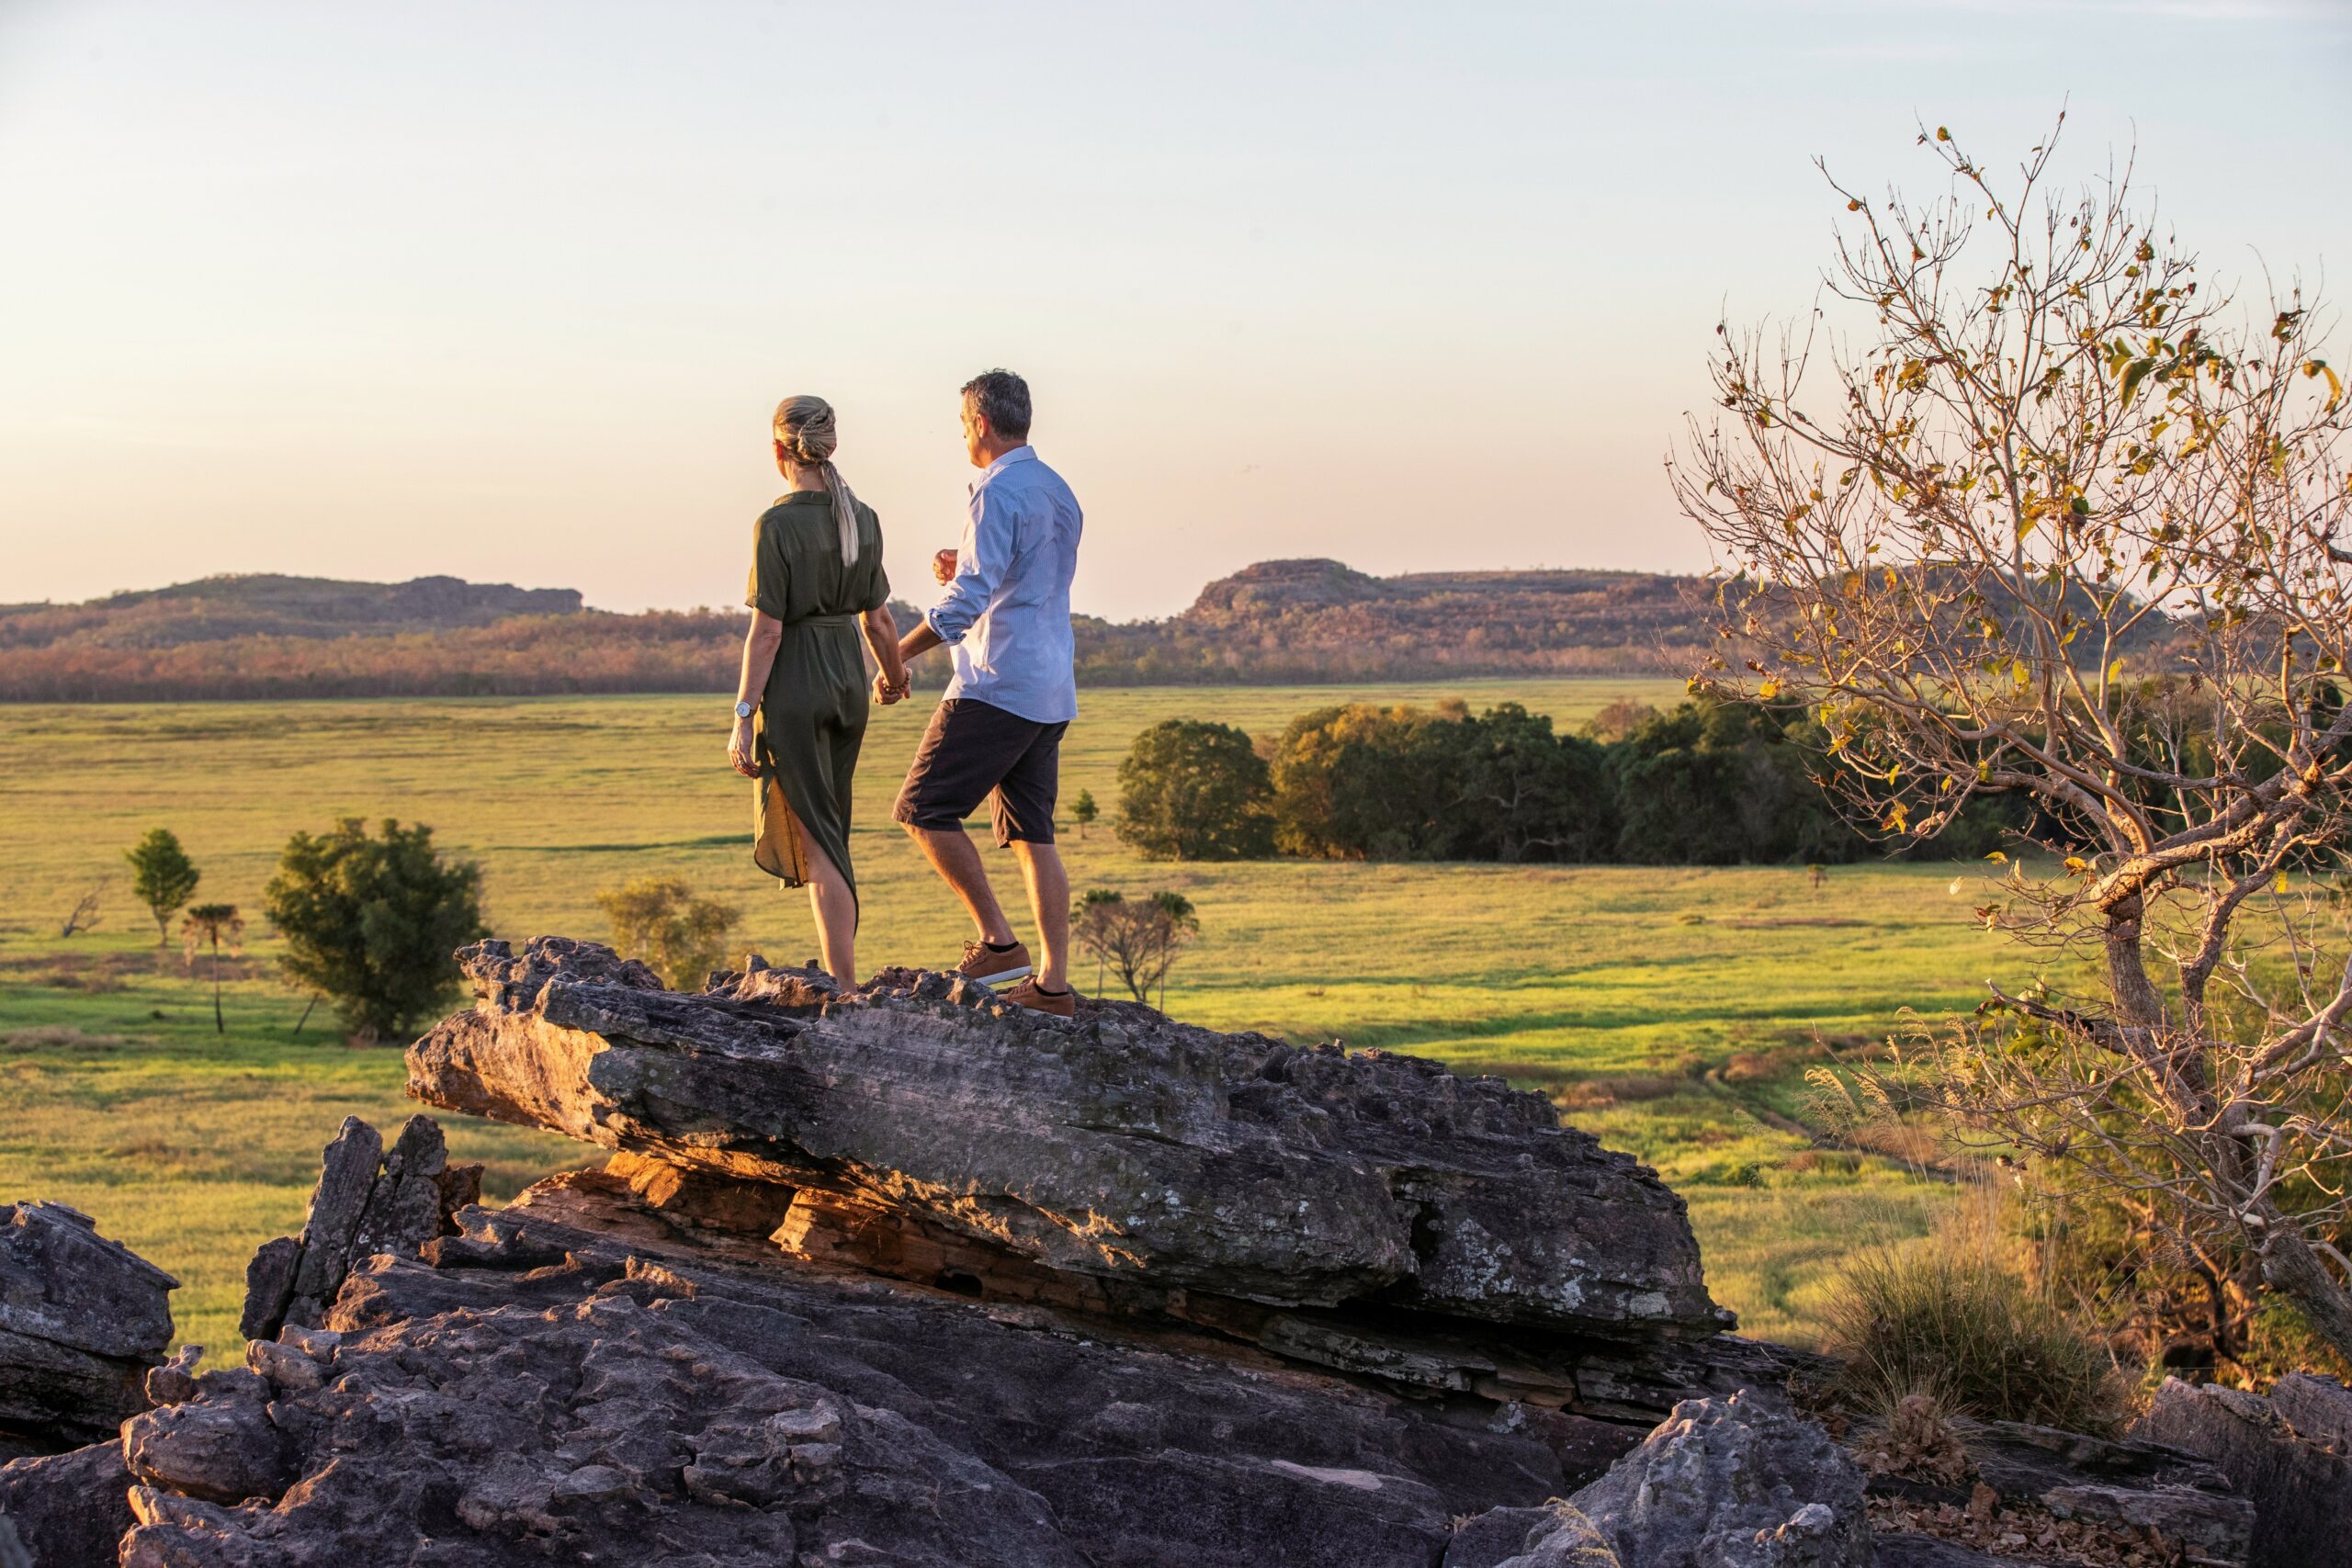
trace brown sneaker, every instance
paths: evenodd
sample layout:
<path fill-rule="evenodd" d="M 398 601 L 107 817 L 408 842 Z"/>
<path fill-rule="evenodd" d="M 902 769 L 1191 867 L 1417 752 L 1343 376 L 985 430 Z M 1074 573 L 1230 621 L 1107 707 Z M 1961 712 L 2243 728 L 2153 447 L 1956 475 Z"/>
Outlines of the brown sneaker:
<path fill-rule="evenodd" d="M 1003 993 L 1003 999 L 1026 1010 L 1068 1019 L 1074 1019 L 1076 998 L 1075 990 L 1066 990 L 1057 993 L 1045 991 L 1039 987 L 1034 978 L 1025 978 Z"/>
<path fill-rule="evenodd" d="M 1008 984 L 1030 976 L 1033 970 L 1033 963 L 1029 949 L 1016 942 L 1010 950 L 993 951 L 981 942 L 968 941 L 956 972 L 966 978 L 995 986 Z"/>

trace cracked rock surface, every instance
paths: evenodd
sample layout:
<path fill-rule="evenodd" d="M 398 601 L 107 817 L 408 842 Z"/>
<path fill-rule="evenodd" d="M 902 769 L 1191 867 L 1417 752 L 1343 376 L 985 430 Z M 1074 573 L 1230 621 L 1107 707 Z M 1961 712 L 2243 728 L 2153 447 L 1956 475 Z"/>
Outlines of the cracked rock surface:
<path fill-rule="evenodd" d="M 544 1183 L 506 1211 L 468 1211 L 464 1235 L 428 1245 L 426 1259 L 372 1258 L 345 1285 L 324 1330 L 254 1347 L 254 1369 L 204 1378 L 189 1402 L 134 1421 L 126 1438 L 139 1522 L 121 1548 L 126 1568 L 205 1563 L 609 1562 L 702 1568 L 716 1564 L 1263 1564 L 1433 1567 L 1452 1537 L 1453 1516 L 1555 1495 L 1567 1479 L 1544 1437 L 1483 1409 L 1449 1409 L 1170 1335 L 1157 1344 L 1113 1337 L 1048 1309 L 990 1307 L 930 1288 L 808 1266 L 780 1269 L 761 1246 L 666 1221 L 614 1176 L 584 1173 Z"/>
<path fill-rule="evenodd" d="M 699 995 L 664 991 L 649 970 L 594 944 L 541 937 L 519 954 L 488 941 L 459 954 L 480 1000 L 410 1048 L 410 1092 L 429 1104 L 537 1126 L 694 1168 L 866 1198 L 1061 1271 L 1305 1307 L 1367 1299 L 1488 1322 L 1645 1334 L 1713 1334 L 1731 1321 L 1708 1297 L 1683 1203 L 1647 1169 L 1559 1122 L 1548 1101 L 1492 1078 L 1462 1078 L 1421 1058 L 1313 1048 L 1182 1026 L 1140 1006 L 1090 1002 L 1074 1026 L 1023 1014 L 965 981 L 898 970 L 851 994 L 792 970 L 727 976 Z"/>

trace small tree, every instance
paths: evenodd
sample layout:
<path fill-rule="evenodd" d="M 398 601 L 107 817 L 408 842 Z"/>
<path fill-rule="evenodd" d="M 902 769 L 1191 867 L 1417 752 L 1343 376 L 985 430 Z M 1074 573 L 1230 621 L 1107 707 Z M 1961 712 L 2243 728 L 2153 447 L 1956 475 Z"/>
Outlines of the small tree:
<path fill-rule="evenodd" d="M 1081 840 L 1087 837 L 1088 829 L 1099 816 L 1099 807 L 1089 790 L 1081 790 L 1072 804 L 1071 814 L 1079 827 Z"/>
<path fill-rule="evenodd" d="M 359 818 L 345 818 L 325 834 L 295 833 L 266 893 L 266 913 L 288 944 L 281 965 L 289 982 L 328 997 L 352 1035 L 367 1042 L 401 1032 L 453 998 L 459 979 L 454 950 L 488 934 L 481 919 L 480 866 L 469 862 L 444 862 L 431 845 L 431 828 L 383 821 L 379 835 L 371 838 Z"/>
<path fill-rule="evenodd" d="M 190 907 L 181 926 L 185 962 L 192 968 L 194 957 L 203 946 L 210 946 L 216 1033 L 226 1034 L 220 1002 L 220 949 L 224 941 L 230 945 L 232 956 L 240 954 L 244 923 L 236 906 L 221 903 L 209 903 Z"/>
<path fill-rule="evenodd" d="M 1163 889 L 1134 902 L 1114 890 L 1094 889 L 1085 894 L 1072 912 L 1072 933 L 1081 949 L 1098 957 L 1098 993 L 1105 967 L 1114 970 L 1131 996 L 1139 1002 L 1148 1001 L 1155 985 L 1164 1004 L 1166 975 L 1200 931 L 1195 908 L 1182 895 Z"/>
<path fill-rule="evenodd" d="M 641 878 L 598 894 L 597 900 L 610 922 L 616 947 L 627 956 L 641 958 L 661 974 L 672 990 L 698 987 L 706 974 L 723 965 L 731 932 L 741 918 L 739 907 L 696 896 L 689 885 L 677 878 Z"/>
<path fill-rule="evenodd" d="M 1117 773 L 1122 790 L 1118 837 L 1149 857 L 1185 860 L 1231 860 L 1272 853 L 1271 784 L 1268 768 L 1243 730 L 1221 724 L 1178 719 L 1161 722 L 1139 733 Z"/>
<path fill-rule="evenodd" d="M 150 910 L 159 928 L 159 947 L 168 944 L 170 918 L 188 902 L 200 879 L 200 872 L 187 855 L 175 835 L 166 828 L 153 828 L 132 848 L 125 852 L 125 858 L 133 870 L 133 893 Z"/>
<path fill-rule="evenodd" d="M 2343 440 L 2352 414 L 2314 340 L 2316 317 L 2298 294 L 2267 301 L 2252 326 L 2198 279 L 2196 259 L 2133 208 L 2127 172 L 2074 194 L 2048 189 L 2052 137 L 1998 179 L 1941 130 L 1921 134 L 1951 192 L 1923 206 L 1832 188 L 1851 220 L 1826 282 L 1831 306 L 1862 327 L 1853 348 L 1810 326 L 1777 338 L 1726 333 L 1713 379 L 1724 423 L 1693 430 L 1673 469 L 1678 496 L 1731 568 L 1718 625 L 1729 650 L 1706 679 L 1748 699 L 1808 693 L 1826 730 L 1826 768 L 1857 819 L 1898 840 L 1937 835 L 1982 791 L 2026 795 L 2054 874 L 2013 874 L 1976 913 L 1985 925 L 2051 953 L 2047 976 L 1928 1042 L 1928 1091 L 1984 1140 L 2037 1156 L 2143 1209 L 2162 1249 L 2193 1261 L 2223 1296 L 2266 1290 L 2290 1301 L 2338 1351 L 2352 1357 L 2352 1116 L 2342 1038 L 2352 1019 L 2352 945 L 2333 892 L 2352 824 L 2352 713 L 2341 697 L 2352 649 L 2352 508 Z"/>

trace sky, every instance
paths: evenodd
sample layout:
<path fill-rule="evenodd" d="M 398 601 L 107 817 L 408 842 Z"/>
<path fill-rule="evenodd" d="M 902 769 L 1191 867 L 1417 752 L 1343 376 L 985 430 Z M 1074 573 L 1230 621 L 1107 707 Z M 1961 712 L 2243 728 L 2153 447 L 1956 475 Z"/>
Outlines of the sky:
<path fill-rule="evenodd" d="M 388 581 L 429 574 L 571 588 L 612 610 L 737 604 L 754 518 L 778 490 L 766 430 L 780 397 L 818 392 L 839 409 L 843 476 L 881 514 L 899 590 L 926 604 L 930 551 L 956 541 L 971 478 L 958 440 L 956 388 L 979 368 L 1011 366 L 1032 381 L 1037 448 L 1077 489 L 1088 518 L 1076 604 L 1118 619 L 1175 613 L 1209 580 L 1263 558 L 1328 555 L 1374 573 L 1548 566 L 1700 570 L 1705 543 L 1675 509 L 1661 466 L 1687 411 L 1702 406 L 1713 325 L 1804 312 L 1843 212 L 1811 162 L 1863 188 L 1942 189 L 1916 130 L 1945 123 L 1987 164 L 2011 164 L 2068 108 L 2060 167 L 2086 178 L 2136 152 L 2139 186 L 2222 281 L 2352 272 L 2352 0 L 1551 0 L 1544 4 L 858 4 L 0 0 L 0 602 L 69 601 L 226 571 L 274 571 Z"/>

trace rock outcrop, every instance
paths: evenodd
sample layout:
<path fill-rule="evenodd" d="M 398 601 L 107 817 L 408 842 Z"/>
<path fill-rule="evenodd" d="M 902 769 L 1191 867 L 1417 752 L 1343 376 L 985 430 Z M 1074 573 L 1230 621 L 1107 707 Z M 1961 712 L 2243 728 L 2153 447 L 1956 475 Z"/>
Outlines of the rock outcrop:
<path fill-rule="evenodd" d="M 1203 1564 L 1432 1568 L 1453 1535 L 1453 1517 L 1565 1493 L 1579 1432 L 1555 1430 L 1544 1410 L 1408 1398 L 1176 1328 L 1108 1325 L 1060 1308 L 978 1303 L 947 1290 L 806 1263 L 781 1268 L 773 1245 L 663 1217 L 617 1176 L 595 1171 L 545 1181 L 503 1211 L 468 1210 L 463 1235 L 429 1243 L 424 1260 L 373 1258 L 347 1281 L 322 1332 L 289 1329 L 233 1380 L 220 1374 L 190 1403 L 133 1421 L 127 1440 L 139 1520 L 120 1560 L 131 1568 L 204 1562 L 292 1564 L 412 1561 L 426 1540 L 449 1565 L 596 1559 L 651 1564 Z"/>
<path fill-rule="evenodd" d="M 121 1568 L 623 1562 L 660 1568 L 1956 1568 L 2017 1561 L 1929 1534 L 1871 1531 L 1890 1487 L 1932 1513 L 1949 1492 L 1860 1471 L 1785 1392 L 1814 1359 L 1736 1337 L 1706 1294 L 1682 1205 L 1644 1168 L 1558 1122 L 1544 1101 L 1411 1059 L 1214 1034 L 1130 1007 L 1090 1003 L 1073 1027 L 1008 1012 L 983 987 L 900 971 L 856 991 L 759 964 L 684 996 L 598 946 L 542 938 L 520 954 L 487 942 L 464 954 L 481 1000 L 411 1048 L 412 1090 L 431 1103 L 562 1130 L 609 1153 L 605 1167 L 547 1179 L 503 1209 L 425 1207 L 439 1133 L 417 1117 L 384 1158 L 372 1131 L 348 1122 L 329 1153 L 305 1235 L 254 1274 L 268 1286 L 243 1365 L 203 1375 L 165 1366 L 114 1449 L 128 1482 Z M 1970 1503 L 2007 1499 L 2215 1563 L 2243 1564 L 2247 1510 L 2211 1467 L 2174 1450 L 1991 1427 L 1971 1438 Z"/>
<path fill-rule="evenodd" d="M 52 1451 L 106 1438 L 144 1404 L 143 1379 L 169 1348 L 173 1329 L 168 1296 L 178 1281 L 119 1245 L 99 1235 L 91 1218 L 60 1203 L 24 1202 L 0 1206 L 0 1438 L 9 1453 Z"/>
<path fill-rule="evenodd" d="M 2165 1380 L 2140 1427 L 2145 1436 L 2203 1455 L 2228 1477 L 2253 1507 L 2250 1560 L 2256 1564 L 2294 1564 L 2315 1568 L 2352 1566 L 2352 1392 L 2333 1380 L 2293 1373 L 2276 1381 L 2267 1398 L 2251 1392 Z"/>
<path fill-rule="evenodd" d="M 1708 1335 L 1730 1323 L 1707 1295 L 1683 1203 L 1644 1168 L 1559 1122 L 1548 1102 L 1491 1078 L 1463 1079 L 1423 1059 L 1309 1049 L 1175 1024 L 1141 1007 L 1090 1002 L 1074 1028 L 1016 1012 L 980 985 L 900 970 L 853 994 L 796 971 L 757 970 L 693 996 L 665 991 L 649 969 L 590 944 L 540 938 L 521 954 L 488 941 L 459 955 L 481 1005 L 447 1020 L 410 1050 L 411 1092 L 427 1103 L 537 1126 L 696 1169 L 839 1194 L 1066 1274 L 1304 1309 L 1366 1303 L 1469 1320 L 1612 1335 Z"/>
<path fill-rule="evenodd" d="M 451 1230 L 450 1215 L 479 1198 L 481 1166 L 449 1167 L 442 1132 L 429 1116 L 410 1117 L 389 1152 L 375 1127 L 350 1116 L 322 1152 L 322 1168 L 300 1235 L 277 1238 L 261 1246 L 247 1268 L 247 1292 L 239 1328 L 248 1340 L 272 1338 L 284 1324 L 315 1326 L 355 1264 L 380 1251 L 413 1256 L 427 1241 Z"/>

